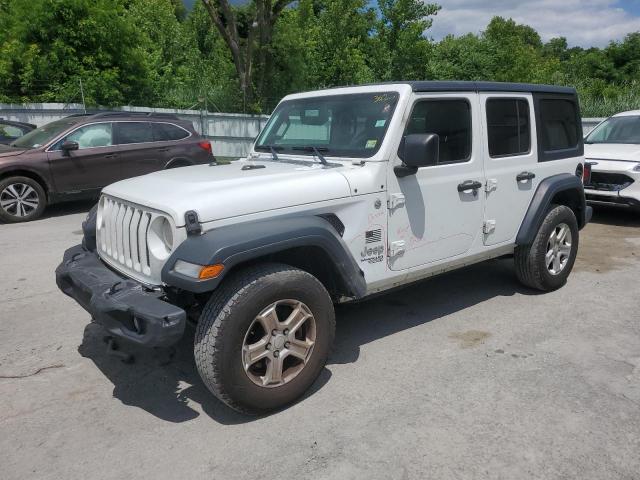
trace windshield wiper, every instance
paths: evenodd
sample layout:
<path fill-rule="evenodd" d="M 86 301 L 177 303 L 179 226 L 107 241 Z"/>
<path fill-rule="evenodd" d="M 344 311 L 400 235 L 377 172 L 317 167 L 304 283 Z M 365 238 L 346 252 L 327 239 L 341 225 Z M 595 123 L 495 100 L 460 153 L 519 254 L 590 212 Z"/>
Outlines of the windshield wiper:
<path fill-rule="evenodd" d="M 294 146 L 290 148 L 293 150 L 306 151 L 314 152 L 314 154 L 320 161 L 324 166 L 329 165 L 325 158 L 320 152 L 321 150 L 326 152 L 330 150 L 324 146 L 319 148 L 315 146 Z"/>
<path fill-rule="evenodd" d="M 272 155 L 273 160 L 278 161 L 279 159 L 278 155 L 277 154 L 277 150 L 283 150 L 283 147 L 274 145 L 260 145 L 255 147 L 256 150 L 263 150 L 268 149 L 268 150 Z"/>

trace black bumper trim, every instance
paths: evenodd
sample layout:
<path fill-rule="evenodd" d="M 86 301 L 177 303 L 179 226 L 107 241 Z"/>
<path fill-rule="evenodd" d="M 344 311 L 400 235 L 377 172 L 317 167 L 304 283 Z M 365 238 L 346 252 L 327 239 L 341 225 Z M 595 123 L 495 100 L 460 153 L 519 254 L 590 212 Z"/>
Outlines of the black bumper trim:
<path fill-rule="evenodd" d="M 186 311 L 162 300 L 163 293 L 159 291 L 150 291 L 137 282 L 122 276 L 109 269 L 99 258 L 95 252 L 86 251 L 80 244 L 65 251 L 62 263 L 56 268 L 56 282 L 61 291 L 75 300 L 100 324 L 113 336 L 147 347 L 168 346 L 177 342 L 183 335 L 186 322 Z"/>
<path fill-rule="evenodd" d="M 605 205 L 603 204 L 613 205 L 636 208 L 640 207 L 640 203 L 637 199 L 620 195 L 619 192 L 617 196 L 607 195 L 599 195 L 596 193 L 591 193 L 597 191 L 587 190 L 586 193 L 586 200 L 591 203 Z"/>

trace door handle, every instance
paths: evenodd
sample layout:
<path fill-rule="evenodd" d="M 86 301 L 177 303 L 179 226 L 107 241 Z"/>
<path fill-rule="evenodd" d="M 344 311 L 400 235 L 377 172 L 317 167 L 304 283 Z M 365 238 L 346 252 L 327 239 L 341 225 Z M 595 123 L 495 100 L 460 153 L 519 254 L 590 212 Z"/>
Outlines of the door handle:
<path fill-rule="evenodd" d="M 169 151 L 169 147 L 165 147 L 163 148 L 157 148 L 157 151 L 160 152 L 165 152 Z"/>
<path fill-rule="evenodd" d="M 473 190 L 474 192 L 482 187 L 482 183 L 478 181 L 471 180 L 467 180 L 457 185 L 457 188 L 458 192 L 463 193 L 468 193 L 468 192 Z"/>
<path fill-rule="evenodd" d="M 106 158 L 116 158 L 117 156 L 117 154 L 113 153 L 115 154 L 107 154 L 103 157 Z"/>
<path fill-rule="evenodd" d="M 531 180 L 535 178 L 535 174 L 531 172 L 523 171 L 516 176 L 516 180 L 519 182 L 522 182 Z"/>

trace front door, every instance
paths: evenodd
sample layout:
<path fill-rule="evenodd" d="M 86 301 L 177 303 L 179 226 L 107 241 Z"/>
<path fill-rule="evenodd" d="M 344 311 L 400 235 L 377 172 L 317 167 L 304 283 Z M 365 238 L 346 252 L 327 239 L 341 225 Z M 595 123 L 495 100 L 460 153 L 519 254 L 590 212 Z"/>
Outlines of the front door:
<path fill-rule="evenodd" d="M 513 241 L 528 208 L 540 179 L 536 174 L 538 164 L 535 138 L 533 101 L 530 94 L 496 94 L 480 94 L 483 115 L 487 123 L 487 134 L 483 147 L 485 154 L 485 169 L 487 180 L 487 188 L 485 204 L 485 224 L 484 245 L 495 245 L 505 242 Z"/>
<path fill-rule="evenodd" d="M 472 246 L 476 238 L 482 234 L 484 173 L 478 95 L 472 94 L 418 95 L 411 106 L 404 135 L 416 133 L 434 133 L 439 135 L 439 159 L 436 165 L 418 169 L 415 175 L 398 178 L 391 172 L 389 182 L 389 268 L 396 271 L 424 265 L 465 254 Z M 391 160 L 391 165 L 399 165 L 401 161 L 395 153 Z"/>
<path fill-rule="evenodd" d="M 108 121 L 81 126 L 51 146 L 47 153 L 52 175 L 57 191 L 61 193 L 76 193 L 90 191 L 96 191 L 120 179 L 120 168 L 118 156 L 118 147 L 113 145 L 112 124 Z M 73 141 L 78 143 L 78 149 L 67 152 L 61 151 L 61 144 L 65 141 Z"/>

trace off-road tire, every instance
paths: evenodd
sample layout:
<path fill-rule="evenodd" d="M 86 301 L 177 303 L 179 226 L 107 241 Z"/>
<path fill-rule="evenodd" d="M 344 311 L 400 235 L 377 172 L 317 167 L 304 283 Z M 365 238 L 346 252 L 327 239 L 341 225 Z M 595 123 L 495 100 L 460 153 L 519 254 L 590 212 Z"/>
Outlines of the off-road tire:
<path fill-rule="evenodd" d="M 16 215 L 0 206 L 0 222 L 7 223 L 16 223 L 34 220 L 41 216 L 46 207 L 47 201 L 46 193 L 42 186 L 36 181 L 28 177 L 18 176 L 14 176 L 0 180 L 0 195 L 8 187 L 11 185 L 27 185 L 32 188 L 37 196 L 38 204 L 36 208 L 28 213 L 27 215 L 21 216 Z"/>
<path fill-rule="evenodd" d="M 194 356 L 198 371 L 208 389 L 219 399 L 230 407 L 242 413 L 255 415 L 282 408 L 302 396 L 318 377 L 327 360 L 335 332 L 335 314 L 330 296 L 320 281 L 310 274 L 287 265 L 270 263 L 254 265 L 232 273 L 212 295 L 205 306 L 198 322 L 194 343 Z M 250 380 L 242 364 L 242 347 L 246 333 L 257 314 L 274 302 L 283 299 L 293 299 L 301 301 L 311 310 L 316 322 L 316 341 L 311 355 L 302 371 L 288 383 L 272 388 L 258 386 Z"/>
<path fill-rule="evenodd" d="M 514 253 L 514 259 L 516 274 L 520 282 L 528 287 L 546 292 L 556 290 L 565 284 L 574 264 L 578 249 L 579 239 L 579 231 L 577 221 L 574 213 L 569 207 L 562 205 L 552 205 L 539 228 L 532 244 L 517 246 Z M 555 276 L 550 273 L 545 262 L 545 256 L 547 252 L 547 245 L 551 234 L 556 227 L 563 223 L 568 225 L 571 233 L 572 239 L 571 251 L 566 265 L 560 273 Z"/>

